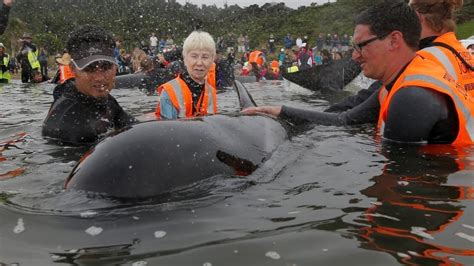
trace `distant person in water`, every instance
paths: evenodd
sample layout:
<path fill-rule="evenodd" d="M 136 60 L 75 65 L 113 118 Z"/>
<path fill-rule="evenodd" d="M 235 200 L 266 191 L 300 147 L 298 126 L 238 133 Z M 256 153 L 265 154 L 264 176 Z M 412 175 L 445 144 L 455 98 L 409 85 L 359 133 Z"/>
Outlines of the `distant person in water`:
<path fill-rule="evenodd" d="M 21 44 L 21 47 L 18 52 L 17 59 L 21 66 L 21 77 L 22 83 L 37 82 L 39 76 L 38 73 L 40 73 L 40 63 L 38 59 L 39 52 L 35 44 L 33 44 L 31 34 L 26 33 L 18 40 Z"/>
<path fill-rule="evenodd" d="M 11 74 L 13 71 L 10 67 L 10 57 L 5 51 L 5 47 L 2 42 L 1 44 L 0 42 L 0 83 L 9 83 L 11 79 Z"/>
<path fill-rule="evenodd" d="M 184 59 L 185 71 L 176 78 L 158 87 L 158 91 L 160 99 L 156 109 L 156 116 L 163 119 L 168 119 L 187 118 L 209 114 L 213 114 L 217 112 L 217 105 L 216 88 L 211 85 L 208 81 L 208 75 L 210 70 L 213 65 L 216 54 L 215 42 L 209 33 L 201 31 L 194 31 L 184 41 L 182 54 Z"/>
<path fill-rule="evenodd" d="M 14 1 L 12 0 L 3 0 L 3 2 L 1 6 L 0 7 L 0 35 L 2 35 L 7 27 L 9 18 L 9 13 Z"/>
<path fill-rule="evenodd" d="M 110 130 L 122 128 L 135 122 L 135 119 L 126 113 L 110 93 L 115 85 L 115 78 L 117 66 L 114 56 L 115 43 L 112 35 L 100 27 L 92 25 L 85 25 L 70 34 L 66 47 L 72 59 L 70 65 L 74 74 L 75 78 L 55 87 L 54 93 L 57 97 L 54 101 L 43 124 L 42 135 L 57 140 L 62 144 L 75 145 L 93 144 L 99 140 Z"/>

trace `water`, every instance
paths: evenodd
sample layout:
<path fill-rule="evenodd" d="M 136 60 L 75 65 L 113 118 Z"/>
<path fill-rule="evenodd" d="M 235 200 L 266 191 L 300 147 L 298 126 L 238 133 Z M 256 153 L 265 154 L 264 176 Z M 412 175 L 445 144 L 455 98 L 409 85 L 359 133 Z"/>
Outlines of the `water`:
<path fill-rule="evenodd" d="M 64 180 L 85 150 L 80 148 L 62 147 L 46 142 L 41 136 L 41 125 L 52 100 L 52 85 L 24 85 L 16 83 L 0 88 L 0 264 L 47 265 L 58 263 L 77 265 L 337 265 L 457 264 L 474 265 L 473 165 L 474 151 L 471 147 L 460 149 L 438 146 L 441 150 L 402 146 L 382 146 L 375 140 L 373 126 L 345 127 L 315 126 L 279 146 L 270 159 L 248 177 L 218 176 L 186 188 L 165 201 L 134 204 L 89 197 L 83 193 L 63 190 Z M 336 101 L 348 93 L 323 94 L 310 92 L 292 83 L 268 81 L 246 85 L 258 104 L 282 104 L 323 110 L 331 100 Z M 112 93 L 124 109 L 137 116 L 154 110 L 157 98 L 135 89 L 116 90 Z M 232 89 L 219 93 L 219 106 L 223 113 L 232 114 L 238 110 L 237 95 Z"/>

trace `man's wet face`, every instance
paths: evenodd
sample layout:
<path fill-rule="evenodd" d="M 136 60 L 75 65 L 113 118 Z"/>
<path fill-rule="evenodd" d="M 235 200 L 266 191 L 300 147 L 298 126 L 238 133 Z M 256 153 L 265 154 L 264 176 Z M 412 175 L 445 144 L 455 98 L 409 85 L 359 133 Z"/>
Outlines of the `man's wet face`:
<path fill-rule="evenodd" d="M 74 69 L 75 75 L 75 84 L 77 89 L 82 93 L 88 96 L 96 98 L 103 98 L 108 96 L 108 95 L 115 85 L 115 77 L 117 69 L 116 64 L 106 61 L 98 61 L 100 62 L 95 62 L 89 65 L 82 70 Z"/>

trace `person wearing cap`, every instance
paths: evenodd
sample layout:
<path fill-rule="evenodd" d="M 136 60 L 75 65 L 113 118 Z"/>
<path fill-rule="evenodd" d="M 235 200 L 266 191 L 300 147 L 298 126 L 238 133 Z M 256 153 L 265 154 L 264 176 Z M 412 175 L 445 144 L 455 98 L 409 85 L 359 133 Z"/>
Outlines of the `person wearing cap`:
<path fill-rule="evenodd" d="M 12 6 L 14 1 L 12 0 L 3 0 L 3 2 L 0 6 L 0 35 L 2 35 L 4 33 L 7 26 L 8 25 L 9 15 L 11 7 Z"/>
<path fill-rule="evenodd" d="M 2 42 L 1 44 L 0 42 L 0 83 L 9 83 L 11 79 L 11 72 L 12 72 L 10 68 L 10 57 L 5 51 L 5 47 Z"/>
<path fill-rule="evenodd" d="M 31 82 L 35 82 L 35 77 L 37 77 L 40 72 L 40 63 L 38 60 L 38 50 L 36 46 L 32 42 L 32 37 L 26 32 L 19 40 L 22 45 L 17 55 L 17 59 L 20 64 L 21 68 L 21 79 L 23 83 Z"/>
<path fill-rule="evenodd" d="M 216 56 L 216 46 L 212 37 L 209 33 L 201 31 L 194 31 L 184 40 L 182 56 L 183 55 L 185 70 L 174 79 L 158 87 L 157 90 L 160 97 L 155 113 L 158 118 L 167 119 L 187 118 L 209 114 L 215 114 L 217 111 L 217 103 L 216 88 L 211 85 L 208 80 L 208 75 L 212 65 Z"/>
<path fill-rule="evenodd" d="M 115 77 L 117 69 L 117 64 L 114 58 L 115 43 L 112 35 L 100 27 L 93 25 L 86 25 L 79 28 L 70 34 L 65 47 L 71 57 L 70 66 L 76 78 L 55 87 L 54 92 L 57 96 L 52 104 L 43 124 L 42 132 L 43 136 L 54 139 L 61 144 L 74 145 L 87 145 L 97 143 L 108 131 L 123 128 L 137 121 L 124 111 L 110 92 L 115 85 Z"/>

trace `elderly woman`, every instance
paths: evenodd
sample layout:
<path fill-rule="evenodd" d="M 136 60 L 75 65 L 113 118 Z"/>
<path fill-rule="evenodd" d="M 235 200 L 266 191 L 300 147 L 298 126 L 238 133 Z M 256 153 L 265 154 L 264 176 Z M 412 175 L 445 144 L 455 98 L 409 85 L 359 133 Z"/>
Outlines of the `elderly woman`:
<path fill-rule="evenodd" d="M 194 31 L 185 40 L 183 46 L 183 56 L 185 67 L 185 71 L 176 78 L 158 87 L 158 92 L 161 97 L 156 109 L 156 116 L 165 119 L 187 118 L 197 116 L 216 113 L 217 109 L 216 94 L 216 89 L 207 81 L 214 79 L 215 72 L 210 70 L 214 63 L 214 59 L 216 54 L 215 43 L 212 37 L 209 33 L 201 31 Z"/>
<path fill-rule="evenodd" d="M 447 71 L 462 87 L 465 92 L 473 96 L 474 88 L 474 57 L 470 55 L 466 48 L 459 42 L 454 33 L 456 26 L 454 12 L 463 6 L 463 0 L 410 0 L 409 5 L 417 12 L 422 28 L 419 54 L 443 66 Z"/>

